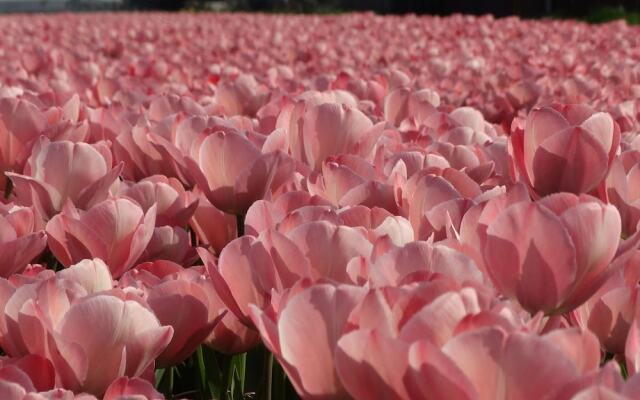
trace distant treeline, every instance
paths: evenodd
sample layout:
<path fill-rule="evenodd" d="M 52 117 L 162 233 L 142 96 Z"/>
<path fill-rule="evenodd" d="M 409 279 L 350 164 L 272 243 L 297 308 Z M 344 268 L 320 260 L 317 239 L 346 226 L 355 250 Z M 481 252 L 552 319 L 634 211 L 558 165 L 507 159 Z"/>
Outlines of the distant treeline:
<path fill-rule="evenodd" d="M 490 13 L 498 16 L 517 15 L 525 17 L 537 17 L 547 15 L 586 16 L 604 8 L 619 8 L 629 11 L 640 11 L 640 0 L 508 0 L 336 0 L 344 9 L 371 9 L 384 13 L 422 13 L 446 15 L 453 13 L 476 14 L 483 14 Z"/>
<path fill-rule="evenodd" d="M 490 13 L 497 16 L 518 15 L 525 17 L 538 17 L 548 15 L 574 17 L 582 17 L 597 16 L 604 11 L 606 15 L 618 12 L 622 15 L 626 12 L 640 12 L 640 0 L 226 0 L 231 10 L 262 11 L 309 12 L 372 11 L 383 14 L 404 14 L 408 13 L 448 15 L 454 13 L 474 14 L 478 15 Z M 131 8 L 176 10 L 188 7 L 198 7 L 206 4 L 207 0 L 125 0 L 126 5 Z"/>
<path fill-rule="evenodd" d="M 185 0 L 124 0 L 123 8 L 146 10 L 163 10 L 172 11 L 184 9 L 188 6 L 189 1 Z"/>

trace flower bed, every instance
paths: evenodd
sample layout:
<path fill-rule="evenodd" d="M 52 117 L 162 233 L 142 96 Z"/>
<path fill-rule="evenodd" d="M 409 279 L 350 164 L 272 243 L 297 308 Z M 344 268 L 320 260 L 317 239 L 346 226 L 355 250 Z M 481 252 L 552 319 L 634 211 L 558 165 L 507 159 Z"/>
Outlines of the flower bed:
<path fill-rule="evenodd" d="M 0 184 L 5 194 L 0 210 L 0 399 L 260 398 L 269 399 L 640 399 L 640 310 L 637 301 L 640 272 L 640 29 L 618 22 L 597 26 L 571 21 L 530 21 L 484 17 L 381 17 L 369 13 L 333 16 L 105 13 L 0 17 Z"/>

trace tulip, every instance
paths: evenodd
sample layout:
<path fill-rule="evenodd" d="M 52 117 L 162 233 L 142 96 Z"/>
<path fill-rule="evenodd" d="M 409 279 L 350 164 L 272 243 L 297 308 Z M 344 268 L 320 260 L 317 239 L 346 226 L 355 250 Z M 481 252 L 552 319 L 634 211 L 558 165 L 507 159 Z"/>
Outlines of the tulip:
<path fill-rule="evenodd" d="M 167 118 L 155 125 L 149 130 L 132 131 L 133 138 L 142 154 L 136 155 L 132 152 L 139 167 L 140 179 L 153 173 L 176 177 L 187 187 L 192 187 L 195 183 L 193 178 L 189 172 L 185 157 L 193 157 L 204 137 L 203 133 L 208 134 L 219 131 L 232 133 L 252 128 L 246 126 L 243 120 L 232 118 L 207 117 L 197 114 L 183 117 L 177 115 Z M 123 142 L 125 151 L 131 145 Z"/>
<path fill-rule="evenodd" d="M 154 386 L 148 381 L 138 378 L 121 377 L 112 382 L 107 389 L 102 400 L 124 400 L 133 398 L 141 400 L 164 400 L 165 397 L 162 394 L 155 390 Z"/>
<path fill-rule="evenodd" d="M 0 171 L 20 170 L 31 153 L 31 149 L 39 136 L 43 133 L 46 128 L 46 117 L 35 105 L 26 100 L 20 100 L 13 98 L 1 98 L 0 103 L 0 144 Z M 4 188 L 6 184 L 6 178 L 3 173 L 0 177 L 0 187 Z"/>
<path fill-rule="evenodd" d="M 352 258 L 360 256 L 368 256 L 372 249 L 372 245 L 368 240 L 365 229 L 332 224 L 325 221 L 305 223 L 286 234 L 309 262 L 312 276 L 316 279 L 328 279 L 343 283 L 350 282 L 347 272 L 347 265 Z"/>
<path fill-rule="evenodd" d="M 395 126 L 399 126 L 402 121 L 409 117 L 416 119 L 418 122 L 422 122 L 428 115 L 437 111 L 437 108 L 440 104 L 440 96 L 434 91 L 426 89 L 413 92 L 406 88 L 400 88 L 388 93 L 384 100 L 384 114 L 386 120 L 392 122 Z"/>
<path fill-rule="evenodd" d="M 485 237 L 482 241 L 484 259 L 487 271 L 494 284 L 503 294 L 516 299 L 527 310 L 534 313 L 540 311 L 551 314 L 569 311 L 580 305 L 598 290 L 614 270 L 608 267 L 616 255 L 620 239 L 621 225 L 619 214 L 615 208 L 587 195 L 577 196 L 566 192 L 544 198 L 538 202 L 518 202 L 506 208 L 488 225 Z"/>
<path fill-rule="evenodd" d="M 148 114 L 151 119 L 155 121 L 160 121 L 175 114 L 182 112 L 191 115 L 205 115 L 206 111 L 193 99 L 187 96 L 180 96 L 172 94 L 168 95 L 162 95 L 155 98 L 149 104 Z"/>
<path fill-rule="evenodd" d="M 344 225 L 354 227 L 361 226 L 369 231 L 369 240 L 373 242 L 383 237 L 387 237 L 394 244 L 400 246 L 413 241 L 414 234 L 413 229 L 407 219 L 400 216 L 396 216 L 382 208 L 370 208 L 363 206 L 344 207 L 337 215 L 344 221 Z"/>
<path fill-rule="evenodd" d="M 223 212 L 210 203 L 202 194 L 192 194 L 191 196 L 197 198 L 198 203 L 194 213 L 189 222 L 189 225 L 201 245 L 208 245 L 218 254 L 227 244 L 238 236 L 236 216 Z"/>
<path fill-rule="evenodd" d="M 146 248 L 138 260 L 139 263 L 157 260 L 164 260 L 171 261 L 188 266 L 192 265 L 197 258 L 196 250 L 190 245 L 191 239 L 189 233 L 184 229 L 179 227 L 164 226 L 155 228 Z"/>
<path fill-rule="evenodd" d="M 79 95 L 75 94 L 61 107 L 53 107 L 46 111 L 49 126 L 46 132 L 46 136 L 57 141 L 66 140 L 74 142 L 89 142 L 90 138 L 90 125 L 83 112 Z"/>
<path fill-rule="evenodd" d="M 595 189 L 605 178 L 618 149 L 620 138 L 620 129 L 608 113 L 597 113 L 587 107 L 581 106 L 557 106 L 534 109 L 527 117 L 523 129 L 516 126 L 510 139 L 516 164 L 524 179 L 538 195 L 542 196 L 558 192 L 588 193 Z"/>
<path fill-rule="evenodd" d="M 116 181 L 123 166 L 112 167 L 112 154 L 105 143 L 92 144 L 67 142 L 69 141 L 50 142 L 46 137 L 41 137 L 34 147 L 23 174 L 7 173 L 8 177 L 12 180 L 15 188 L 17 201 L 20 205 L 33 206 L 46 221 L 62 210 L 65 203 L 69 200 L 78 208 L 87 209 L 107 198 L 110 188 Z"/>
<path fill-rule="evenodd" d="M 382 124 L 374 125 L 367 116 L 357 109 L 348 106 L 343 104 L 329 103 L 314 104 L 310 102 L 299 101 L 288 105 L 282 110 L 277 122 L 277 127 L 285 132 L 289 151 L 293 158 L 308 165 L 318 171 L 327 157 L 337 155 L 341 153 L 358 155 L 366 159 L 370 159 L 383 128 Z"/>
<path fill-rule="evenodd" d="M 636 232 L 638 223 L 640 222 L 640 193 L 636 189 L 640 181 L 640 152 L 631 150 L 621 154 L 621 155 L 613 160 L 610 170 L 605 182 L 606 192 L 606 197 L 610 203 L 614 205 L 619 211 L 621 216 L 623 229 L 623 235 L 630 236 Z"/>
<path fill-rule="evenodd" d="M 383 181 L 384 177 L 376 176 L 372 165 L 363 160 L 356 160 L 356 164 L 362 162 L 363 165 L 349 166 L 349 161 L 344 162 L 345 156 L 338 159 L 330 158 L 323 162 L 321 169 L 322 173 L 311 177 L 308 182 L 308 187 L 311 194 L 320 196 L 328 200 L 337 207 L 353 205 L 364 205 L 370 207 L 381 207 L 393 212 L 397 212 L 392 185 Z M 356 169 L 363 166 L 366 172 Z"/>
<path fill-rule="evenodd" d="M 157 175 L 163 175 L 179 179 L 184 184 L 191 183 L 182 172 L 176 169 L 171 159 L 154 146 L 153 138 L 157 136 L 162 138 L 165 130 L 171 130 L 173 120 L 157 122 L 153 127 L 135 125 L 120 133 L 114 138 L 113 145 L 113 153 L 114 159 L 123 164 L 122 175 L 127 179 L 136 181 L 141 180 L 147 177 Z"/>
<path fill-rule="evenodd" d="M 280 362 L 300 397 L 311 399 L 330 398 L 347 398 L 347 393 L 339 380 L 335 370 L 334 354 L 337 341 L 345 330 L 348 316 L 363 295 L 362 288 L 347 286 L 336 286 L 324 284 L 313 286 L 294 295 L 281 305 L 276 315 L 264 312 L 255 306 L 251 305 L 251 318 L 259 330 L 264 343 Z"/>
<path fill-rule="evenodd" d="M 407 383 L 412 398 L 425 399 L 435 395 L 444 398 L 469 399 L 495 399 L 500 400 L 515 399 L 556 398 L 567 385 L 582 375 L 597 370 L 600 360 L 597 339 L 590 332 L 573 329 L 557 330 L 543 336 L 524 332 L 506 333 L 498 328 L 485 328 L 461 333 L 451 339 L 440 349 L 426 340 L 414 342 L 409 349 L 409 371 Z"/>
<path fill-rule="evenodd" d="M 244 115 L 253 116 L 260 107 L 267 101 L 269 93 L 266 86 L 259 84 L 253 76 L 248 74 L 242 74 L 232 82 L 223 81 L 217 86 L 215 98 L 217 103 L 222 109 L 225 115 L 229 116 L 238 115 Z"/>
<path fill-rule="evenodd" d="M 77 392 L 84 391 L 100 396 L 112 381 L 121 376 L 138 377 L 151 368 L 156 357 L 162 353 L 171 340 L 173 329 L 169 326 L 162 327 L 156 318 L 140 299 L 116 290 L 102 290 L 92 294 L 79 283 L 95 287 L 90 277 L 99 271 L 107 271 L 106 266 L 98 261 L 66 270 L 74 272 L 17 288 L 7 299 L 4 315 L 5 326 L 11 327 L 13 340 L 25 353 L 39 355 L 51 361 L 56 370 L 56 380 L 62 387 Z M 111 279 L 106 279 L 110 288 Z M 88 330 L 92 331 L 92 335 L 87 335 Z M 104 343 L 110 343 L 106 349 Z"/>
<path fill-rule="evenodd" d="M 144 252 L 154 232 L 155 218 L 155 206 L 151 207 L 145 214 L 140 206 L 130 200 L 123 199 L 107 200 L 98 204 L 86 211 L 79 210 L 68 202 L 63 212 L 51 219 L 47 225 L 48 243 L 51 250 L 56 257 L 63 265 L 68 266 L 85 258 L 99 257 L 108 264 L 112 274 L 116 278 L 132 267 Z"/>
<path fill-rule="evenodd" d="M 349 320 L 356 328 L 342 336 L 338 341 L 335 356 L 337 373 L 346 390 L 355 398 L 412 399 L 405 385 L 408 373 L 408 353 L 410 344 L 417 340 L 425 340 L 439 347 L 445 343 L 456 333 L 456 329 L 463 320 L 481 311 L 479 297 L 473 289 L 467 288 L 457 291 L 448 291 L 452 288 L 426 284 L 400 287 L 388 287 L 369 291 L 350 315 Z"/>
<path fill-rule="evenodd" d="M 625 351 L 625 342 L 634 319 L 638 301 L 638 295 L 637 278 L 628 279 L 626 275 L 635 275 L 638 267 L 638 252 L 623 267 L 618 269 L 597 292 L 584 303 L 570 314 L 571 321 L 578 326 L 589 329 L 597 336 L 603 349 L 612 354 L 623 356 Z"/>
<path fill-rule="evenodd" d="M 42 231 L 37 231 L 36 226 L 36 218 L 32 208 L 4 205 L 0 205 L 0 257 L 3 261 L 0 270 L 0 277 L 6 278 L 15 273 L 19 273 L 46 248 L 46 234 Z"/>
<path fill-rule="evenodd" d="M 278 152 L 274 152 L 263 154 L 260 149 L 239 133 L 219 131 L 208 135 L 200 142 L 199 147 L 193 151 L 193 158 L 187 157 L 185 160 L 191 175 L 211 203 L 216 207 L 223 211 L 234 214 L 244 214 L 253 202 L 270 196 L 271 192 L 279 186 L 287 174 L 288 167 L 285 156 Z"/>
<path fill-rule="evenodd" d="M 144 212 L 148 211 L 155 203 L 156 207 L 156 226 L 158 227 L 167 225 L 179 227 L 185 227 L 198 206 L 198 200 L 193 198 L 184 188 L 180 182 L 174 178 L 168 178 L 162 175 L 155 175 L 143 179 L 134 183 L 125 183 L 120 191 L 120 196 L 129 198 L 135 201 L 142 207 Z"/>
<path fill-rule="evenodd" d="M 277 227 L 285 217 L 295 210 L 307 206 L 328 206 L 331 204 L 322 197 L 312 195 L 306 191 L 293 191 L 282 194 L 271 201 L 259 200 L 252 205 L 247 212 L 245 219 L 245 234 L 256 236 L 265 230 Z"/>
<path fill-rule="evenodd" d="M 0 278 L 0 345 L 4 352 L 14 357 L 24 356 L 30 353 L 28 346 L 29 343 L 25 337 L 21 320 L 21 315 L 26 304 L 35 298 L 44 282 L 54 282 L 49 285 L 55 287 L 56 282 L 60 281 L 70 292 L 73 297 L 81 297 L 96 293 L 107 291 L 113 288 L 113 280 L 108 268 L 101 259 L 85 260 L 55 274 L 50 270 L 44 270 L 52 274 L 40 273 L 28 279 L 8 281 Z"/>
<path fill-rule="evenodd" d="M 425 240 L 433 234 L 436 241 L 444 238 L 449 227 L 459 228 L 462 217 L 473 204 L 473 200 L 478 198 L 482 193 L 481 187 L 463 172 L 448 168 L 437 174 L 432 173 L 428 170 L 423 170 L 415 174 L 407 182 L 396 185 L 396 201 L 403 214 L 410 221 L 414 231 L 415 239 Z"/>
<path fill-rule="evenodd" d="M 285 236 L 277 232 L 265 231 L 258 237 L 244 236 L 234 240 L 225 247 L 221 253 L 217 265 L 211 254 L 204 249 L 198 249 L 199 255 L 205 262 L 217 293 L 230 310 L 237 318 L 248 326 L 254 327 L 249 318 L 249 305 L 254 304 L 261 308 L 267 307 L 270 301 L 272 292 L 279 293 L 290 287 L 297 281 L 311 276 L 309 262 L 292 241 Z"/>
<path fill-rule="evenodd" d="M 73 390 L 82 390 L 98 395 L 104 392 L 112 380 L 119 376 L 139 376 L 152 364 L 154 360 L 170 342 L 173 331 L 169 326 L 162 327 L 152 312 L 134 300 L 124 300 L 116 296 L 105 294 L 99 294 L 82 299 L 71 305 L 57 325 L 47 327 L 50 331 L 59 355 L 51 355 L 63 385 Z M 109 351 L 105 354 L 104 343 L 111 343 Z M 71 353 L 72 346 L 76 346 L 78 354 Z M 91 329 L 94 334 L 86 335 L 87 329 Z"/>
<path fill-rule="evenodd" d="M 424 241 L 414 241 L 401 246 L 393 245 L 386 251 L 366 261 L 366 279 L 372 287 L 395 286 L 399 285 L 419 273 L 434 274 L 440 274 L 460 283 L 481 283 L 486 279 L 481 271 L 471 258 L 456 249 L 448 247 L 441 243 L 432 244 Z M 353 273 L 354 264 L 349 263 L 348 272 Z"/>
<path fill-rule="evenodd" d="M 224 315 L 220 309 L 214 309 L 204 286 L 206 279 L 202 274 L 203 270 L 194 268 L 183 268 L 176 264 L 166 261 L 143 264 L 127 272 L 120 280 L 120 287 L 139 287 L 144 293 L 144 298 L 162 326 L 172 326 L 174 334 L 171 341 L 156 361 L 159 367 L 166 367 L 180 363 L 195 351 L 198 346 L 203 343 Z"/>
<path fill-rule="evenodd" d="M 43 357 L 36 355 L 28 355 L 20 358 L 8 359 L 0 359 L 0 395 L 4 399 L 12 400 L 26 398 L 27 393 L 45 392 L 53 389 L 55 384 L 55 371 L 50 361 Z"/>

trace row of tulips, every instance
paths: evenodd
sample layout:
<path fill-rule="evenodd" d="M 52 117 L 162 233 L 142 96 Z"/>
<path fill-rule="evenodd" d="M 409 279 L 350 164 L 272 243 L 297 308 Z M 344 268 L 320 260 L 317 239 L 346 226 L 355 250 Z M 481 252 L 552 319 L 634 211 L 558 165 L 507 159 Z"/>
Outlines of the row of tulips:
<path fill-rule="evenodd" d="M 640 189 L 639 31 L 622 23 L 597 26 L 568 22 L 462 17 L 379 17 L 367 14 L 325 17 L 185 14 L 90 14 L 0 17 L 2 55 L 10 59 L 0 67 L 0 186 L 5 188 L 0 213 L 0 399 L 85 399 L 238 398 L 531 400 L 640 399 Z"/>

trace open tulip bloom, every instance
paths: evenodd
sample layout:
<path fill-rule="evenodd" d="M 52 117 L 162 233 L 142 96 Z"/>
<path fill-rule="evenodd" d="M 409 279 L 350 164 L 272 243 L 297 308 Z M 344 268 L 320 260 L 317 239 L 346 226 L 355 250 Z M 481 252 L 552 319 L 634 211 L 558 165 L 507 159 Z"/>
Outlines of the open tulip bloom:
<path fill-rule="evenodd" d="M 327 16 L 190 13 L 168 14 L 80 14 L 0 16 L 0 171 L 0 400 L 137 400 L 180 399 L 533 400 L 640 399 L 640 29 L 620 21 L 596 26 L 572 21 L 462 16 L 439 17 L 354 14 Z"/>

